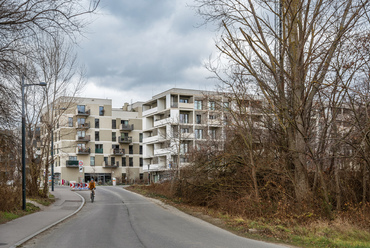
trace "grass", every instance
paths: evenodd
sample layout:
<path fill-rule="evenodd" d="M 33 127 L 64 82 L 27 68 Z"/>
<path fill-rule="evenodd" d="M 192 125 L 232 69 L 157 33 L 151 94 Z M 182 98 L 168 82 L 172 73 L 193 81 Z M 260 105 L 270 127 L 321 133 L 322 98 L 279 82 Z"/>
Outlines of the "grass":
<path fill-rule="evenodd" d="M 16 210 L 8 212 L 0 212 L 0 224 L 2 224 L 26 215 L 34 213 L 40 211 L 40 208 L 31 203 L 27 202 L 29 203 L 26 203 L 26 210 Z M 47 198 L 37 197 L 29 198 L 29 200 L 36 202 L 44 206 L 48 206 L 53 203 L 55 202 L 55 196 L 49 193 L 49 197 Z"/>
<path fill-rule="evenodd" d="M 299 247 L 316 248 L 370 248 L 370 231 L 358 227 L 344 220 L 337 218 L 332 221 L 323 221 L 319 220 L 306 224 L 291 223 L 286 225 L 283 220 L 275 219 L 272 220 L 263 218 L 251 220 L 243 218 L 243 216 L 232 216 L 222 211 L 196 206 L 190 206 L 181 202 L 179 198 L 173 199 L 157 193 L 150 192 L 148 187 L 133 186 L 133 187 L 124 188 L 146 196 L 158 199 L 181 210 L 182 211 L 199 218 L 244 237 L 276 243 L 280 243 Z"/>

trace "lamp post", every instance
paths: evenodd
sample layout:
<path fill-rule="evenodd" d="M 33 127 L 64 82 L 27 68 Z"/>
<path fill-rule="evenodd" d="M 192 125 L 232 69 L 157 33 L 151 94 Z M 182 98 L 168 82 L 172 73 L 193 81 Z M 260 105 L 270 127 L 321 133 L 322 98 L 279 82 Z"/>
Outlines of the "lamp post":
<path fill-rule="evenodd" d="M 24 75 L 22 75 L 21 91 L 22 97 L 22 210 L 26 210 L 26 158 L 25 137 L 25 119 L 24 100 L 24 88 L 28 86 L 37 85 L 42 86 L 46 86 L 46 82 L 41 82 L 38 84 L 24 84 Z"/>

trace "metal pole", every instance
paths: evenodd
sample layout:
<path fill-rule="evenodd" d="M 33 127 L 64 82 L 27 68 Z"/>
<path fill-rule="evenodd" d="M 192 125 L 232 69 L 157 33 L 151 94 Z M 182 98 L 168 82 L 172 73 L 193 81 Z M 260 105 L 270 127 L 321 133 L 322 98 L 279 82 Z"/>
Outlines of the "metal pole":
<path fill-rule="evenodd" d="M 25 154 L 26 156 L 25 143 L 25 119 L 24 100 L 24 76 L 22 75 L 21 93 L 22 95 L 22 210 L 26 210 L 26 161 Z"/>
<path fill-rule="evenodd" d="M 54 162 L 53 158 L 54 160 L 53 154 L 54 156 L 53 151 L 53 129 L 52 127 L 50 128 L 51 132 L 51 161 L 52 159 L 51 164 L 51 187 L 53 192 L 54 190 Z"/>

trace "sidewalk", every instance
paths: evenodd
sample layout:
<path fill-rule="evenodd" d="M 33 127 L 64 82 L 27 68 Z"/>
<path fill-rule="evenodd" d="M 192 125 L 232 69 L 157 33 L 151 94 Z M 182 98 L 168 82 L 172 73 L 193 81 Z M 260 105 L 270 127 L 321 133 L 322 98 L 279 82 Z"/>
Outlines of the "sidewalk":
<path fill-rule="evenodd" d="M 0 225 L 0 248 L 16 247 L 20 245 L 38 234 L 57 224 L 62 221 L 78 212 L 84 205 L 85 201 L 81 196 L 74 192 L 67 186 L 56 186 L 53 192 L 50 192 L 55 196 L 56 202 L 50 206 L 44 208 L 46 209 L 39 212 L 21 217 L 9 222 Z"/>

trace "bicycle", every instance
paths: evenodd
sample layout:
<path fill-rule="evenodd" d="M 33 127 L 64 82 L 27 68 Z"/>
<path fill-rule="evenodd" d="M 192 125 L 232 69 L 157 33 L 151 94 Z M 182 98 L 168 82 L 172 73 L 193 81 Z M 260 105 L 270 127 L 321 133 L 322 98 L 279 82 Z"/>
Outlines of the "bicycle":
<path fill-rule="evenodd" d="M 95 193 L 93 188 L 91 191 L 91 193 L 90 197 L 92 204 L 94 201 Z"/>

